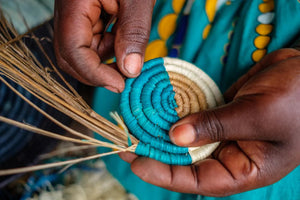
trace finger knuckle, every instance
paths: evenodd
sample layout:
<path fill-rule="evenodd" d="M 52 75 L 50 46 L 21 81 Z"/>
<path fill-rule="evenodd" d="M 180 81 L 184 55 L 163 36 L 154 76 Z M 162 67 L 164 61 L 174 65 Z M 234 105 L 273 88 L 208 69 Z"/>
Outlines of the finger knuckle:
<path fill-rule="evenodd" d="M 210 140 L 215 141 L 220 141 L 223 137 L 224 139 L 224 129 L 222 123 L 214 111 L 211 111 L 207 112 L 202 112 L 204 113 L 198 116 L 198 117 L 202 118 L 197 120 L 201 122 L 201 125 L 197 125 L 196 127 L 196 131 L 199 133 L 202 133 L 206 135 Z"/>
<path fill-rule="evenodd" d="M 148 38 L 150 33 L 142 24 L 144 24 L 143 20 L 139 20 L 137 19 L 132 21 L 132 20 L 122 24 L 120 30 L 120 35 L 123 40 L 123 41 L 120 42 L 132 43 L 140 45 L 144 45 L 148 42 Z"/>

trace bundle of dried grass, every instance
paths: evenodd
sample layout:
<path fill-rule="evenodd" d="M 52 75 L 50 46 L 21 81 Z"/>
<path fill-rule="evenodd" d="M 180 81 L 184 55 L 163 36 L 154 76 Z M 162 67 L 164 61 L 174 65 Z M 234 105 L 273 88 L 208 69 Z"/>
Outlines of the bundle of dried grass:
<path fill-rule="evenodd" d="M 111 143 L 101 141 L 72 129 L 60 122 L 33 103 L 14 88 L 0 75 L 0 80 L 25 101 L 53 122 L 74 137 L 63 136 L 59 134 L 37 128 L 25 123 L 16 121 L 0 116 L 0 121 L 6 123 L 31 131 L 35 133 L 58 139 L 59 140 L 68 141 L 89 147 L 105 147 L 113 149 L 110 153 L 105 153 L 62 162 L 47 164 L 21 168 L 0 170 L 0 176 L 26 172 L 43 169 L 51 167 L 70 165 L 83 161 L 121 152 L 126 151 L 134 152 L 138 140 L 123 129 L 110 122 L 93 111 L 70 84 L 63 77 L 48 57 L 38 39 L 32 34 L 18 35 L 12 25 L 7 21 L 2 13 L 0 15 L 0 74 L 8 78 L 24 88 L 37 98 L 54 108 L 63 113 L 92 131 L 111 141 Z M 42 65 L 24 43 L 22 39 L 26 36 L 33 39 L 39 47 L 51 65 L 46 67 Z M 65 86 L 51 76 L 54 72 Z M 129 148 L 127 142 L 129 138 L 132 144 Z"/>

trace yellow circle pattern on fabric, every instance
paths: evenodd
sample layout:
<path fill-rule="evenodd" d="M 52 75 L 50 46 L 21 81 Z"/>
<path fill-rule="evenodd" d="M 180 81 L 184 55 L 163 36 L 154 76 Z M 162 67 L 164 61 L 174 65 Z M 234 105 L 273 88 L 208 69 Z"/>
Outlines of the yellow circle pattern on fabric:
<path fill-rule="evenodd" d="M 203 33 L 203 39 L 206 39 L 208 36 L 211 29 L 211 24 L 209 24 L 204 28 Z"/>
<path fill-rule="evenodd" d="M 269 43 L 270 41 L 270 37 L 268 36 L 259 36 L 255 38 L 254 43 L 257 48 L 261 49 L 265 49 Z"/>
<path fill-rule="evenodd" d="M 258 7 L 258 9 L 262 14 L 258 16 L 257 20 L 261 23 L 256 27 L 256 31 L 259 35 L 254 39 L 254 45 L 256 49 L 252 54 L 252 60 L 255 62 L 259 62 L 267 53 L 267 48 L 271 40 L 271 37 L 269 36 L 272 32 L 273 28 L 272 22 L 274 17 L 274 0 L 264 0 Z"/>
<path fill-rule="evenodd" d="M 266 49 L 257 49 L 259 50 L 255 50 L 252 55 L 253 60 L 257 62 L 260 61 L 263 56 L 266 55 L 267 51 Z"/>
<path fill-rule="evenodd" d="M 261 24 L 256 27 L 256 32 L 261 35 L 267 35 L 271 33 L 273 29 L 273 26 L 269 24 Z"/>
<path fill-rule="evenodd" d="M 208 36 L 211 29 L 211 24 L 213 21 L 216 13 L 217 1 L 218 0 L 207 0 L 206 2 L 205 9 L 208 19 L 209 23 L 204 29 L 202 37 L 204 38 L 202 39 L 206 39 Z"/>
<path fill-rule="evenodd" d="M 145 60 L 148 60 L 146 61 L 159 57 L 161 57 L 161 55 L 166 56 L 168 53 L 168 49 L 167 49 L 165 41 L 161 40 L 154 40 L 147 46 L 145 54 L 146 55 Z"/>
<path fill-rule="evenodd" d="M 259 8 L 260 12 L 265 13 L 270 12 L 274 10 L 274 1 L 269 1 L 264 3 L 263 3 L 259 5 Z"/>
<path fill-rule="evenodd" d="M 158 27 L 158 31 L 159 35 L 160 36 L 162 40 L 167 40 L 175 31 L 176 27 L 177 15 L 173 13 L 174 14 L 169 14 L 163 17 L 159 23 Z"/>
<path fill-rule="evenodd" d="M 182 11 L 181 10 L 183 7 L 185 3 L 185 0 L 173 0 L 172 5 L 172 7 L 175 13 L 178 14 Z"/>
<path fill-rule="evenodd" d="M 158 28 L 158 33 L 160 38 L 152 41 L 149 43 L 146 49 L 145 56 L 145 61 L 146 61 L 159 57 L 164 57 L 168 55 L 168 51 L 166 42 L 174 33 L 176 29 L 178 16 L 180 14 L 183 7 L 186 1 L 187 0 L 172 0 L 172 5 L 173 13 L 170 13 L 164 16 L 160 21 L 157 28 Z"/>

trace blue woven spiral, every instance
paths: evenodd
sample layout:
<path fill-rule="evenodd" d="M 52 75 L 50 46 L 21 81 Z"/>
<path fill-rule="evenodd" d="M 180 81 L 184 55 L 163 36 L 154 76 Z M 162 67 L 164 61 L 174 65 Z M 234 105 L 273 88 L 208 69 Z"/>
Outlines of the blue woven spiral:
<path fill-rule="evenodd" d="M 120 105 L 121 113 L 124 118 L 124 121 L 131 133 L 140 140 L 140 141 L 135 151 L 136 154 L 149 157 L 163 162 L 169 164 L 184 165 L 191 164 L 191 158 L 186 147 L 180 147 L 171 143 L 168 134 L 169 130 L 174 123 L 179 120 L 176 110 L 177 104 L 175 100 L 175 93 L 168 74 L 164 66 L 164 62 L 163 58 L 159 58 L 146 62 L 142 70 L 141 75 L 136 78 L 128 79 L 126 81 L 126 86 L 121 96 L 121 101 Z"/>

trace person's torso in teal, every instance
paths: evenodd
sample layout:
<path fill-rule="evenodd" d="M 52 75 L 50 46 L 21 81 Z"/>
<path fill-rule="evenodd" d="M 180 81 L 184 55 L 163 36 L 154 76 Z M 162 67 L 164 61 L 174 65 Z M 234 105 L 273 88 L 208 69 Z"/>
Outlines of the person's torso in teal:
<path fill-rule="evenodd" d="M 184 9 L 188 6 L 186 0 L 157 0 L 153 15 L 153 21 L 149 44 L 146 51 L 145 60 L 171 55 L 174 50 L 179 58 L 195 64 L 211 76 L 223 92 L 243 74 L 266 54 L 278 49 L 291 46 L 300 36 L 300 0 L 202 0 L 195 0 L 187 19 L 187 27 L 182 21 Z M 280 181 L 272 185 L 243 193 L 221 198 L 207 197 L 188 194 L 182 194 L 165 190 L 142 181 L 131 172 L 129 165 L 115 156 L 104 158 L 108 169 L 121 183 L 129 192 L 134 193 L 140 200 L 195 199 L 253 200 L 261 199 L 278 200 L 285 199 L 300 200 L 300 166 Z M 119 102 L 119 95 L 97 87 L 94 100 L 94 110 L 109 120 L 109 111 L 118 110 Z M 177 40 L 181 33 L 182 39 Z"/>

